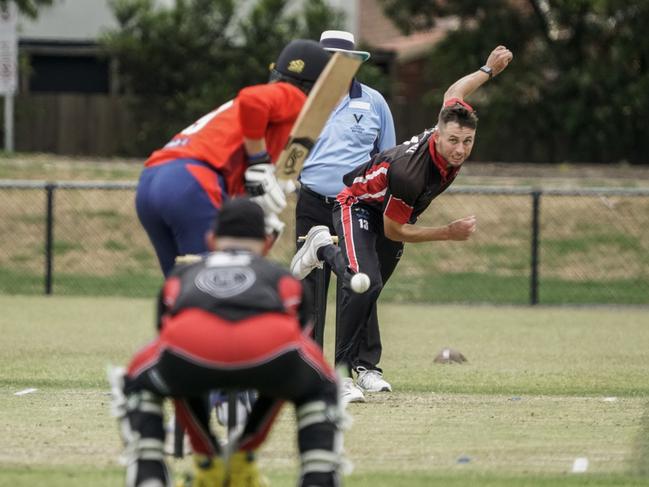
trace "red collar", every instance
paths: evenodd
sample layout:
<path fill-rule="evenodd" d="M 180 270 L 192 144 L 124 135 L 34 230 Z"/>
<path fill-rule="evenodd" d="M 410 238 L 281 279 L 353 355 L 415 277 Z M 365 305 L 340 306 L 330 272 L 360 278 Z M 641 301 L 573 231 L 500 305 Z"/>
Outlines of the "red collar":
<path fill-rule="evenodd" d="M 429 139 L 429 152 L 431 156 L 433 162 L 439 171 L 442 177 L 443 182 L 444 181 L 455 176 L 461 167 L 454 167 L 449 164 L 437 151 L 435 145 L 434 134 L 432 134 Z"/>

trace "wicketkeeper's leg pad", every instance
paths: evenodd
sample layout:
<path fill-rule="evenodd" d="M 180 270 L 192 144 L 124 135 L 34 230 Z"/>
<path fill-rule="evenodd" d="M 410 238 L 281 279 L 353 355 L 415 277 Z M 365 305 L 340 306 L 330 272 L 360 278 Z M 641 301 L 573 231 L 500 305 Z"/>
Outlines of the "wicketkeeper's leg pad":
<path fill-rule="evenodd" d="M 125 447 L 127 445 L 132 435 L 130 424 L 127 417 L 127 410 L 126 406 L 127 400 L 124 390 L 124 385 L 125 367 L 109 366 L 107 369 L 107 376 L 111 391 L 111 396 L 110 411 L 111 415 L 117 419 L 120 431 L 120 436 Z"/>
<path fill-rule="evenodd" d="M 148 391 L 136 391 L 128 394 L 126 404 L 126 418 L 130 432 L 125 439 L 126 441 L 125 456 L 127 467 L 126 487 L 137 487 L 149 481 L 151 485 L 172 486 L 171 478 L 164 459 L 164 444 L 165 434 L 163 422 L 163 397 Z"/>
<path fill-rule="evenodd" d="M 320 400 L 302 404 L 297 409 L 298 433 L 298 443 L 300 452 L 301 470 L 299 485 L 304 486 L 315 485 L 319 486 L 334 487 L 340 485 L 339 477 L 341 473 L 348 473 L 351 469 L 351 465 L 345 458 L 343 454 L 343 431 L 350 423 L 349 417 L 337 402 L 333 403 Z"/>

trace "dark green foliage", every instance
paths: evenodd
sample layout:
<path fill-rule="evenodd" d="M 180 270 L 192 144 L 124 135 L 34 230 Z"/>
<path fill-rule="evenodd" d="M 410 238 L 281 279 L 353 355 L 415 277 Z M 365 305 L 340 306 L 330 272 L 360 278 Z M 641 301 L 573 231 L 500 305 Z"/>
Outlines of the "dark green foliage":
<path fill-rule="evenodd" d="M 434 87 L 425 99 L 429 108 L 438 107 L 445 88 L 459 77 L 479 67 L 497 44 L 504 44 L 514 52 L 515 60 L 506 72 L 471 98 L 481 115 L 480 132 L 475 150 L 475 158 L 487 160 L 556 162 L 569 161 L 648 163 L 649 159 L 649 113 L 649 38 L 643 33 L 649 23 L 649 3 L 644 0 L 553 0 L 546 2 L 532 0 L 444 1 L 382 0 L 384 7 L 404 31 L 434 24 L 437 17 L 455 16 L 460 28 L 451 32 L 430 54 L 430 74 Z"/>
<path fill-rule="evenodd" d="M 266 82 L 270 66 L 286 43 L 295 38 L 318 38 L 322 30 L 341 27 L 342 14 L 329 8 L 323 0 L 309 1 L 301 12 L 288 12 L 286 0 L 260 0 L 253 4 L 243 6 L 235 0 L 179 0 L 173 8 L 156 7 L 152 0 L 111 0 L 111 6 L 121 28 L 106 35 L 104 44 L 108 52 L 118 60 L 125 91 L 134 95 L 133 104 L 139 130 L 134 141 L 133 153 L 144 155 L 164 144 L 175 133 L 215 107 L 234 97 L 243 86 Z"/>
<path fill-rule="evenodd" d="M 389 76 L 370 60 L 361 65 L 357 75 L 358 80 L 379 91 L 386 99 L 390 98 L 391 89 Z"/>

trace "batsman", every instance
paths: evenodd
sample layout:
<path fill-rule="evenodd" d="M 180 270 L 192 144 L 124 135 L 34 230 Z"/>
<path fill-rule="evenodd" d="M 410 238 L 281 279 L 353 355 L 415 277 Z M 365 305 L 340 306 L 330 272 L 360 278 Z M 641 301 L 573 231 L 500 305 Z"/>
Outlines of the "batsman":
<path fill-rule="evenodd" d="M 269 83 L 244 87 L 236 97 L 200 118 L 177 134 L 162 148 L 153 152 L 145 163 L 136 191 L 136 208 L 138 216 L 153 245 L 163 274 L 168 275 L 177 256 L 206 252 L 205 236 L 227 198 L 249 193 L 266 211 L 269 233 L 280 234 L 284 226 L 277 216 L 286 206 L 286 197 L 276 178 L 274 165 L 288 140 L 290 132 L 317 79 L 329 61 L 330 55 L 315 41 L 299 39 L 291 42 L 280 53 L 270 75 Z"/>
<path fill-rule="evenodd" d="M 417 218 L 427 209 L 431 202 L 453 183 L 474 145 L 478 119 L 473 109 L 465 100 L 471 93 L 506 69 L 513 56 L 505 46 L 498 46 L 491 53 L 483 66 L 453 83 L 446 91 L 436 126 L 391 149 L 381 152 L 342 177 L 346 187 L 337 195 L 333 213 L 333 224 L 339 239 L 339 246 L 333 245 L 328 226 L 313 226 L 307 235 L 305 244 L 292 259 L 291 270 L 296 277 L 303 278 L 324 261 L 340 276 L 345 276 L 341 298 L 338 303 L 339 322 L 337 327 L 335 356 L 336 366 L 347 369 L 349 376 L 343 383 L 342 394 L 345 402 L 361 402 L 365 400 L 361 384 L 354 383 L 353 374 L 364 376 L 369 370 L 381 378 L 383 371 L 378 366 L 381 353 L 380 338 L 376 355 L 370 359 L 359 355 L 360 346 L 368 337 L 368 317 L 385 284 L 397 265 L 402 252 L 394 252 L 387 255 L 378 251 L 391 243 L 402 248 L 405 242 L 466 241 L 476 230 L 476 216 L 468 216 L 439 227 L 416 226 Z M 361 295 L 351 291 L 350 277 L 359 271 L 367 274 L 371 281 L 370 289 Z M 391 386 L 386 382 L 383 391 L 391 391 Z"/>

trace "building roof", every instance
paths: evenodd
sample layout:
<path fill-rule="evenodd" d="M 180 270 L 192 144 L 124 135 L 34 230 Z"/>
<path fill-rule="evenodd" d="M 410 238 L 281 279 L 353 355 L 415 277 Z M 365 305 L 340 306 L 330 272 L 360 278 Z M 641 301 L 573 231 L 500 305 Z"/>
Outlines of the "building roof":
<path fill-rule="evenodd" d="M 408 62 L 425 56 L 435 44 L 441 40 L 450 29 L 456 28 L 458 22 L 454 19 L 442 19 L 437 22 L 434 28 L 426 31 L 421 31 L 405 36 L 384 13 L 382 8 L 377 0 L 358 0 L 358 8 L 361 13 L 358 24 L 358 37 L 365 43 L 375 49 L 395 53 L 397 63 Z"/>
<path fill-rule="evenodd" d="M 401 35 L 392 39 L 380 42 L 375 45 L 376 48 L 388 51 L 393 51 L 396 55 L 396 62 L 401 63 L 408 62 L 425 56 L 437 42 L 444 38 L 450 27 L 449 25 L 438 25 L 431 30 L 414 33 L 409 35 Z M 444 24 L 449 24 L 445 21 Z"/>

